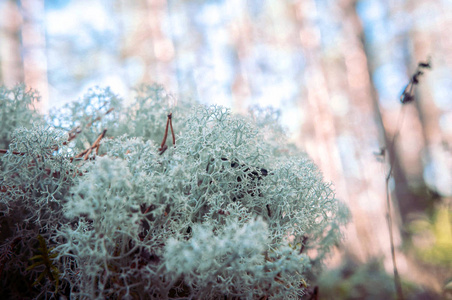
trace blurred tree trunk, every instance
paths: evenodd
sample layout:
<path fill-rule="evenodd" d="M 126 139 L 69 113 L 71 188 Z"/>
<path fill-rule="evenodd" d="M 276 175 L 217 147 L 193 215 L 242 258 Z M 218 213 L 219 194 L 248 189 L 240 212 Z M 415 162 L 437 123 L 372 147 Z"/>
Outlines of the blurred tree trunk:
<path fill-rule="evenodd" d="M 141 83 L 149 83 L 153 82 L 162 84 L 168 88 L 177 87 L 177 81 L 173 80 L 172 73 L 172 61 L 174 58 L 174 46 L 171 38 L 164 29 L 168 23 L 168 4 L 166 0 L 141 0 L 132 2 L 121 0 L 117 0 L 118 13 L 124 15 L 121 22 L 122 34 L 119 59 L 125 64 L 133 64 L 136 69 L 142 69 L 142 74 L 137 78 L 136 74 L 130 74 L 128 85 L 133 87 Z"/>
<path fill-rule="evenodd" d="M 22 45 L 22 50 L 24 73 L 24 81 L 28 88 L 36 89 L 39 93 L 41 97 L 40 103 L 35 104 L 36 108 L 43 113 L 47 112 L 49 108 L 48 105 L 49 95 L 47 75 L 47 66 L 46 41 L 44 23 L 45 12 L 44 7 L 44 0 L 21 0 L 21 9 L 23 20 L 21 35 Z"/>
<path fill-rule="evenodd" d="M 372 153 L 378 151 L 379 128 L 373 120 L 374 114 L 372 99 L 373 95 L 373 88 L 370 80 L 366 54 L 358 37 L 360 33 L 360 24 L 352 1 L 343 1 L 330 7 L 328 11 L 320 11 L 319 2 L 313 0 L 309 1 L 297 1 L 294 7 L 299 28 L 300 42 L 307 60 L 306 72 L 301 80 L 305 87 L 305 95 L 302 95 L 300 104 L 309 114 L 304 122 L 301 135 L 304 146 L 319 166 L 327 179 L 334 182 L 338 197 L 349 205 L 354 221 L 348 225 L 346 252 L 364 262 L 370 258 L 386 255 L 386 266 L 390 269 L 390 246 L 385 217 L 386 213 L 385 200 L 385 174 L 382 166 Z M 328 23 L 323 26 L 340 27 L 337 39 L 341 40 L 339 47 L 322 43 L 322 29 L 318 26 L 319 13 L 330 15 Z M 396 236 L 396 241 L 400 244 L 400 238 Z"/>
<path fill-rule="evenodd" d="M 21 56 L 21 34 L 22 18 L 18 4 L 18 1 L 2 1 L 0 4 L 0 83 L 10 87 L 24 81 L 23 66 L 23 62 Z"/>
<path fill-rule="evenodd" d="M 231 88 L 231 93 L 233 98 L 233 103 L 232 107 L 238 112 L 244 114 L 246 113 L 246 102 L 251 96 L 250 77 L 252 76 L 248 71 L 246 67 L 246 62 L 252 54 L 252 49 L 254 42 L 254 38 L 252 32 L 253 26 L 250 20 L 249 11 L 247 10 L 245 4 L 241 8 L 242 13 L 238 19 L 233 22 L 230 32 L 232 42 L 234 43 L 234 47 L 236 54 L 235 59 L 233 62 L 235 66 L 235 76 Z"/>
<path fill-rule="evenodd" d="M 434 194 L 427 186 L 424 179 L 425 162 L 429 160 L 429 146 L 432 137 L 436 144 L 440 143 L 437 121 L 438 115 L 432 97 L 432 93 L 423 93 L 421 98 L 418 90 L 428 90 L 427 74 L 420 78 L 420 84 L 415 87 L 416 96 L 414 103 L 401 104 L 397 98 L 393 100 L 391 105 L 382 105 L 381 100 L 384 96 L 375 93 L 374 98 L 375 117 L 379 122 L 386 152 L 389 161 L 387 165 L 392 165 L 392 176 L 394 184 L 391 190 L 394 211 L 398 217 L 393 228 L 399 232 L 407 243 L 409 237 L 408 226 L 414 215 L 427 213 L 432 207 Z M 377 42 L 372 41 L 365 35 L 365 31 L 361 32 L 363 47 L 368 58 L 368 65 L 370 77 L 386 64 L 400 64 L 406 66 L 407 85 L 419 62 L 426 60 L 429 54 L 433 51 L 435 35 L 426 28 L 421 29 L 415 24 L 422 21 L 413 17 L 413 25 L 410 30 Z M 438 270 L 428 268 L 406 251 L 402 253 L 398 251 L 397 255 L 399 270 L 405 278 L 419 283 L 439 291 L 441 290 L 441 285 L 438 280 Z M 405 8 L 401 2 L 388 3 L 382 2 L 384 12 L 380 14 L 379 19 L 372 21 L 387 24 L 392 23 L 395 14 L 402 9 L 407 11 L 412 16 L 420 15 L 420 11 L 416 13 L 414 7 L 418 6 L 422 11 L 428 6 L 422 6 L 422 1 L 408 1 Z M 400 242 L 396 242 L 396 248 L 401 247 Z M 429 7 L 436 1 L 429 1 Z M 400 86 L 401 93 L 405 86 Z M 412 5 L 413 9 L 406 9 Z M 418 30 L 422 32 L 412 32 Z"/>

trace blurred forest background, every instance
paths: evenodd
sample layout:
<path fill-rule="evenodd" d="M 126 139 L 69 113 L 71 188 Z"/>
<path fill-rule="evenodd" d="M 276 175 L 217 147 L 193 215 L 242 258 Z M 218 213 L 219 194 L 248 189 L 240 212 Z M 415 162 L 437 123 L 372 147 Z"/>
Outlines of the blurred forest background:
<path fill-rule="evenodd" d="M 345 242 L 329 263 L 329 268 L 343 268 L 336 279 L 329 277 L 322 293 L 335 292 L 332 281 L 344 282 L 361 268 L 377 261 L 391 275 L 392 271 L 389 236 L 386 218 L 386 178 L 389 167 L 388 161 L 393 161 L 393 175 L 388 184 L 392 194 L 394 235 L 398 266 L 402 279 L 441 293 L 452 275 L 452 37 L 449 31 L 452 26 L 452 0 L 148 0 L 0 0 L 0 83 L 9 86 L 22 82 L 40 92 L 43 100 L 36 105 L 45 113 L 79 97 L 92 86 L 110 86 L 112 90 L 127 99 L 132 89 L 142 83 L 160 83 L 177 98 L 194 98 L 203 103 L 224 105 L 239 113 L 245 113 L 252 106 L 271 107 L 280 111 L 280 120 L 290 134 L 291 140 L 308 153 L 323 171 L 326 180 L 334 182 L 338 198 L 349 205 L 353 220 L 347 227 Z M 400 96 L 420 61 L 425 61 L 430 57 L 433 68 L 426 71 L 415 88 L 415 102 L 401 105 Z M 388 147 L 399 127 L 400 132 L 393 149 Z M 403 122 L 398 121 L 403 106 Z M 357 281 L 369 279 L 363 275 Z M 373 289 L 381 289 L 380 282 Z"/>

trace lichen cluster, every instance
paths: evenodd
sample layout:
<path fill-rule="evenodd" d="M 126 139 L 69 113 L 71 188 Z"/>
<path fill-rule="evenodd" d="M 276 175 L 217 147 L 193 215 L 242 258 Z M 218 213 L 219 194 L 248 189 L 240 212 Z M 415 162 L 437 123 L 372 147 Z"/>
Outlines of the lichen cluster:
<path fill-rule="evenodd" d="M 105 89 L 93 89 L 79 101 L 53 113 L 44 121 L 7 127 L 15 134 L 2 134 L 9 139 L 6 153 L 0 154 L 1 285 L 9 287 L 0 295 L 11 297 L 57 298 L 61 296 L 74 299 L 297 299 L 308 292 L 309 279 L 341 236 L 340 227 L 345 221 L 345 210 L 335 198 L 330 184 L 323 182 L 321 174 L 307 156 L 288 144 L 275 120 L 274 113 L 256 110 L 246 117 L 233 115 L 228 109 L 216 106 L 206 107 L 180 101 L 174 108 L 171 97 L 160 86 L 146 86 L 139 89 L 134 103 L 123 107 L 120 98 Z M 175 145 L 168 139 L 168 148 L 162 151 L 160 144 L 163 138 L 167 116 L 171 112 L 176 141 Z M 33 255 L 42 254 L 43 240 L 50 250 L 47 263 L 31 268 Z M 3 93 L 0 107 L 6 107 L 16 99 Z M 46 270 L 51 276 L 38 276 Z"/>

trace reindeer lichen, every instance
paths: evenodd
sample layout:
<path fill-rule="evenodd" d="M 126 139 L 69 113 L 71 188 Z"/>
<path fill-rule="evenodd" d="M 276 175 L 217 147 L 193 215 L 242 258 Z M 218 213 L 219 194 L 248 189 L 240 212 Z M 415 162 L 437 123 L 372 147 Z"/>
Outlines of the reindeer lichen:
<path fill-rule="evenodd" d="M 250 117 L 236 116 L 224 107 L 191 105 L 181 101 L 174 108 L 172 99 L 160 86 L 140 87 L 136 102 L 122 109 L 121 99 L 107 90 L 93 89 L 79 102 L 64 109 L 63 113 L 54 112 L 50 120 L 57 130 L 50 125 L 17 130 L 9 148 L 0 158 L 5 167 L 1 174 L 1 225 L 9 227 L 8 234 L 2 237 L 1 245 L 9 245 L 20 236 L 24 252 L 35 236 L 41 236 L 54 250 L 48 275 L 59 278 L 59 292 L 70 299 L 169 299 L 173 298 L 206 299 L 261 299 L 272 298 L 297 299 L 307 291 L 310 276 L 321 264 L 324 258 L 341 237 L 340 227 L 345 221 L 345 210 L 335 198 L 331 185 L 323 181 L 321 174 L 307 156 L 288 144 L 276 122 L 273 114 L 260 111 Z M 27 292 L 37 295 L 55 296 L 50 280 L 37 292 L 37 285 Z M 25 275 L 30 253 L 17 256 L 16 261 Z M 18 293 L 18 288 L 10 287 L 7 296 Z M 173 132 L 176 139 L 165 144 L 164 135 L 173 138 Z M 12 269 L 6 262 L 2 274 Z M 2 284 L 12 284 L 7 278 L 2 277 Z M 164 133 L 169 123 L 172 131 Z"/>

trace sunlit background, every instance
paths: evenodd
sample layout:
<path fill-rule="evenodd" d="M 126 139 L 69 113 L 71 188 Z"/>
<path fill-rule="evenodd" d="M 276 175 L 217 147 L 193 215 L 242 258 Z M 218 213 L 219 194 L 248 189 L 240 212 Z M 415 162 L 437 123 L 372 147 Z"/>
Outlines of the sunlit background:
<path fill-rule="evenodd" d="M 109 86 L 126 100 L 130 98 L 132 89 L 142 83 L 160 82 L 178 99 L 189 98 L 208 104 L 222 104 L 241 114 L 256 105 L 280 109 L 282 123 L 287 129 L 293 142 L 308 153 L 320 167 L 326 179 L 335 183 L 338 198 L 349 205 L 353 219 L 347 229 L 345 242 L 330 263 L 332 269 L 347 260 L 363 263 L 380 258 L 388 272 L 392 272 L 386 214 L 385 178 L 388 171 L 388 157 L 394 158 L 393 178 L 389 183 L 393 195 L 396 253 L 402 278 L 430 288 L 439 293 L 452 274 L 452 38 L 452 0 L 116 0 L 30 0 L 16 1 L 0 0 L 0 83 L 9 86 L 22 82 L 40 91 L 43 100 L 38 105 L 42 113 L 81 97 L 92 86 Z M 420 77 L 414 103 L 404 105 L 403 122 L 398 123 L 401 109 L 400 96 L 420 61 L 426 61 L 430 57 L 433 68 Z M 397 124 L 402 124 L 394 149 L 386 148 L 397 129 Z M 377 155 L 386 147 L 385 156 Z"/>

